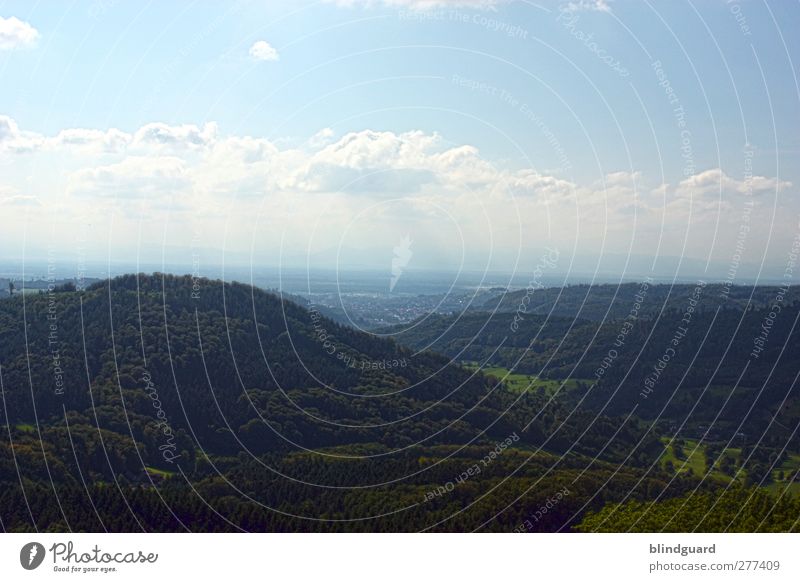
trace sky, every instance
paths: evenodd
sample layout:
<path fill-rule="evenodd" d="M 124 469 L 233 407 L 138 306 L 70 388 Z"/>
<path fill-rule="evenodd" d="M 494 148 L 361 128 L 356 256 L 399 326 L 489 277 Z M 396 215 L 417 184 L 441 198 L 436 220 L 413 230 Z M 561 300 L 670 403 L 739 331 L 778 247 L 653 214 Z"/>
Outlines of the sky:
<path fill-rule="evenodd" d="M 400 251 L 410 268 L 528 273 L 557 250 L 557 272 L 614 276 L 775 281 L 792 279 L 800 232 L 800 39 L 800 2 L 747 0 L 618 0 L 526 1 L 456 0 L 198 1 L 138 2 L 99 0 L 57 2 L 0 1 L 0 261 L 28 264 L 54 263 L 65 277 L 87 262 L 169 264 L 185 271 L 218 264 L 292 267 L 389 269 Z"/>

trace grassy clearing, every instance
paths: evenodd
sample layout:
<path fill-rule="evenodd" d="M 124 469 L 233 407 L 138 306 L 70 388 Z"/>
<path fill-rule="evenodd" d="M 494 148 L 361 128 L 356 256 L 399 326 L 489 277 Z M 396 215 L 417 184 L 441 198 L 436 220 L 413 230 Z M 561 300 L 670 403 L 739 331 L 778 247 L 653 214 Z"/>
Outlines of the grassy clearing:
<path fill-rule="evenodd" d="M 788 493 L 794 495 L 800 495 L 800 481 L 792 481 L 793 476 L 800 471 L 800 454 L 789 454 L 787 459 L 776 469 L 772 471 L 772 478 L 774 482 L 767 486 L 770 491 L 781 493 L 788 486 Z"/>
<path fill-rule="evenodd" d="M 790 483 L 784 482 L 774 482 L 764 487 L 766 489 L 774 494 L 781 495 L 781 494 L 790 495 L 796 497 L 800 496 L 800 482 L 794 482 Z"/>
<path fill-rule="evenodd" d="M 664 468 L 671 462 L 676 472 L 685 473 L 690 471 L 699 476 L 703 475 L 706 470 L 706 465 L 704 457 L 704 446 L 697 447 L 697 442 L 689 439 L 683 439 L 683 443 L 679 445 L 674 440 L 672 445 L 667 445 L 669 439 L 665 438 L 661 440 L 665 443 L 665 451 L 661 458 L 661 463 Z M 715 473 L 723 474 L 721 472 L 715 471 Z"/>
<path fill-rule="evenodd" d="M 544 379 L 534 375 L 512 373 L 508 368 L 489 366 L 481 368 L 476 362 L 467 362 L 462 365 L 466 368 L 472 370 L 480 369 L 485 375 L 490 376 L 502 381 L 507 390 L 516 393 L 520 393 L 526 390 L 533 391 L 537 391 L 543 389 L 548 396 L 556 393 L 563 384 L 562 390 L 571 390 L 577 388 L 580 382 L 587 385 L 592 381 L 584 379 L 571 379 L 567 380 L 551 379 Z"/>
<path fill-rule="evenodd" d="M 149 466 L 144 467 L 150 475 L 157 477 L 165 478 L 170 477 L 176 474 L 175 472 L 156 468 Z"/>
<path fill-rule="evenodd" d="M 676 472 L 685 473 L 691 469 L 694 474 L 700 476 L 704 475 L 707 470 L 705 459 L 705 444 L 698 445 L 697 441 L 692 439 L 683 439 L 682 444 L 678 445 L 678 450 L 676 455 L 675 443 L 668 445 L 670 439 L 665 437 L 662 441 L 666 447 L 660 461 L 662 467 L 666 468 L 669 461 Z M 788 488 L 787 494 L 794 495 L 800 495 L 800 481 L 791 482 L 792 477 L 800 468 L 800 454 L 791 454 L 783 464 L 772 472 L 773 482 L 763 487 L 774 493 L 780 493 Z M 710 478 L 729 483 L 733 478 L 719 469 L 719 459 L 711 470 Z M 741 455 L 741 448 L 726 448 L 724 454 L 736 460 L 737 466 Z M 746 476 L 745 471 L 740 471 L 736 479 L 739 482 L 744 482 Z M 781 471 L 784 475 L 781 481 Z"/>

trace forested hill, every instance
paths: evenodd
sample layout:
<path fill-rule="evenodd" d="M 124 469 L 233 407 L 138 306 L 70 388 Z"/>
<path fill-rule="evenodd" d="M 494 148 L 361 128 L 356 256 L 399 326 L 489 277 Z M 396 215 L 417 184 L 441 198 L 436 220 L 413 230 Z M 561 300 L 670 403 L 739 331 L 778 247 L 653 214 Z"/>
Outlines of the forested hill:
<path fill-rule="evenodd" d="M 796 380 L 800 367 L 800 303 L 786 300 L 748 309 L 724 306 L 702 308 L 700 301 L 712 291 L 697 287 L 696 299 L 685 298 L 679 309 L 670 308 L 658 313 L 632 313 L 605 322 L 534 314 L 472 312 L 449 316 L 433 316 L 393 331 L 395 339 L 413 349 L 432 349 L 463 362 L 477 362 L 489 367 L 498 367 L 539 379 L 531 384 L 531 390 L 540 389 L 542 378 L 562 388 L 558 397 L 591 410 L 622 414 L 636 406 L 637 416 L 687 428 L 700 437 L 710 427 L 708 437 L 727 440 L 740 431 L 752 437 L 766 433 L 784 441 L 800 421 L 800 392 Z"/>
<path fill-rule="evenodd" d="M 44 294 L 19 296 L 0 302 L 0 524 L 7 531 L 456 531 L 487 530 L 571 531 L 588 511 L 602 511 L 605 504 L 658 498 L 666 500 L 695 490 L 714 491 L 723 481 L 716 473 L 707 480 L 663 463 L 664 443 L 636 417 L 607 415 L 580 409 L 536 391 L 513 391 L 496 378 L 458 365 L 446 356 L 408 348 L 337 324 L 314 311 L 249 286 L 158 274 L 123 276 L 77 292 L 69 285 Z M 558 506 L 533 520 L 555 498 Z M 791 527 L 782 522 L 768 526 L 779 531 Z"/>
<path fill-rule="evenodd" d="M 358 444 L 390 449 L 504 438 L 518 430 L 522 443 L 545 443 L 554 452 L 568 450 L 588 422 L 578 412 L 572 416 L 534 393 L 520 398 L 500 388 L 493 379 L 465 369 L 432 352 L 416 353 L 395 343 L 341 326 L 313 311 L 245 285 L 163 275 L 130 275 L 94 285 L 84 292 L 70 291 L 14 298 L 0 303 L 0 361 L 3 383 L 3 422 L 23 432 L 41 430 L 45 442 L 53 447 L 56 467 L 74 458 L 64 434 L 69 423 L 71 437 L 85 439 L 77 448 L 79 456 L 85 453 L 91 470 L 109 475 L 116 469 L 133 477 L 140 454 L 148 465 L 169 469 L 180 463 L 188 473 L 194 469 L 199 450 L 217 455 L 260 454 Z M 607 458 L 624 458 L 636 446 L 636 459 L 654 451 L 651 437 L 639 442 L 644 430 L 631 423 L 603 450 Z M 573 449 L 590 455 L 600 450 L 616 430 L 615 421 L 598 419 Z M 103 437 L 117 457 L 110 466 L 101 458 Z"/>

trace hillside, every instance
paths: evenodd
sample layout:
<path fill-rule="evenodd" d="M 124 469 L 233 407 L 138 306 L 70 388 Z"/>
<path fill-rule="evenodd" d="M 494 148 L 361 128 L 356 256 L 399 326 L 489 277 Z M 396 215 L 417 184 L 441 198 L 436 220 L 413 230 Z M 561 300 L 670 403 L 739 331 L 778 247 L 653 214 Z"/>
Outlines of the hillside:
<path fill-rule="evenodd" d="M 488 520 L 488 528 L 509 531 L 519 517 L 568 481 L 576 493 L 562 508 L 567 514 L 540 526 L 557 530 L 577 513 L 634 492 L 639 497 L 656 488 L 668 497 L 694 485 L 690 477 L 672 481 L 656 464 L 663 446 L 639 421 L 576 411 L 540 394 L 513 394 L 494 378 L 456 365 L 447 357 L 430 352 L 415 353 L 407 347 L 344 327 L 315 312 L 248 286 L 157 274 L 119 277 L 79 292 L 66 288 L 55 293 L 17 297 L 0 302 L 0 366 L 3 401 L 0 436 L 0 514 L 7 529 L 156 530 L 400 530 L 473 528 Z"/>
<path fill-rule="evenodd" d="M 722 308 L 706 309 L 686 300 L 681 310 L 671 309 L 657 315 L 646 313 L 603 322 L 528 314 L 472 312 L 461 315 L 430 317 L 411 326 L 393 329 L 395 339 L 413 349 L 429 348 L 490 372 L 516 393 L 536 392 L 552 395 L 564 405 L 595 413 L 622 415 L 632 412 L 646 422 L 656 422 L 657 433 L 670 437 L 694 438 L 712 444 L 718 456 L 724 448 L 747 445 L 751 479 L 756 482 L 770 474 L 769 467 L 777 468 L 789 452 L 797 452 L 796 428 L 800 423 L 800 395 L 796 380 L 800 365 L 795 355 L 800 352 L 800 303 L 775 303 L 751 309 Z"/>

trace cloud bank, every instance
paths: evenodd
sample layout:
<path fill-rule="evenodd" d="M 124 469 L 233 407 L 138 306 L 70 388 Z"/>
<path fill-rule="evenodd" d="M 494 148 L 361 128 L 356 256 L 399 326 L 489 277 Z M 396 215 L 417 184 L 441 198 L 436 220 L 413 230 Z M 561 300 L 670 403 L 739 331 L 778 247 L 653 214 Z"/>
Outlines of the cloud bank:
<path fill-rule="evenodd" d="M 474 144 L 451 144 L 439 134 L 420 131 L 395 132 L 366 129 L 340 134 L 328 127 L 290 146 L 255 136 L 223 134 L 215 123 L 172 125 L 154 121 L 130 132 L 117 129 L 68 128 L 50 136 L 24 130 L 10 117 L 0 115 L 0 165 L 17 169 L 0 180 L 6 227 L 0 236 L 21 238 L 15 227 L 27 221 L 27 229 L 46 229 L 55 216 L 68 234 L 72 223 L 108 224 L 110 214 L 115 214 L 113 238 L 128 247 L 141 220 L 164 225 L 175 246 L 188 245 L 191 232 L 220 233 L 236 225 L 217 246 L 243 251 L 254 246 L 265 249 L 336 248 L 345 242 L 353 248 L 395 244 L 398 236 L 412 235 L 422 257 L 427 239 L 431 251 L 473 245 L 465 256 L 480 257 L 488 253 L 507 261 L 516 252 L 549 244 L 589 252 L 628 252 L 634 243 L 638 253 L 657 252 L 658 248 L 685 249 L 689 256 L 703 257 L 712 244 L 724 249 L 739 230 L 743 204 L 751 204 L 767 225 L 774 200 L 793 200 L 791 182 L 764 175 L 736 176 L 719 168 L 709 168 L 671 184 L 629 170 L 613 171 L 586 183 L 527 167 L 513 167 L 485 158 Z M 54 159 L 59 161 L 55 177 L 38 169 L 51 167 Z M 754 230 L 749 240 L 755 253 L 758 232 Z"/>

